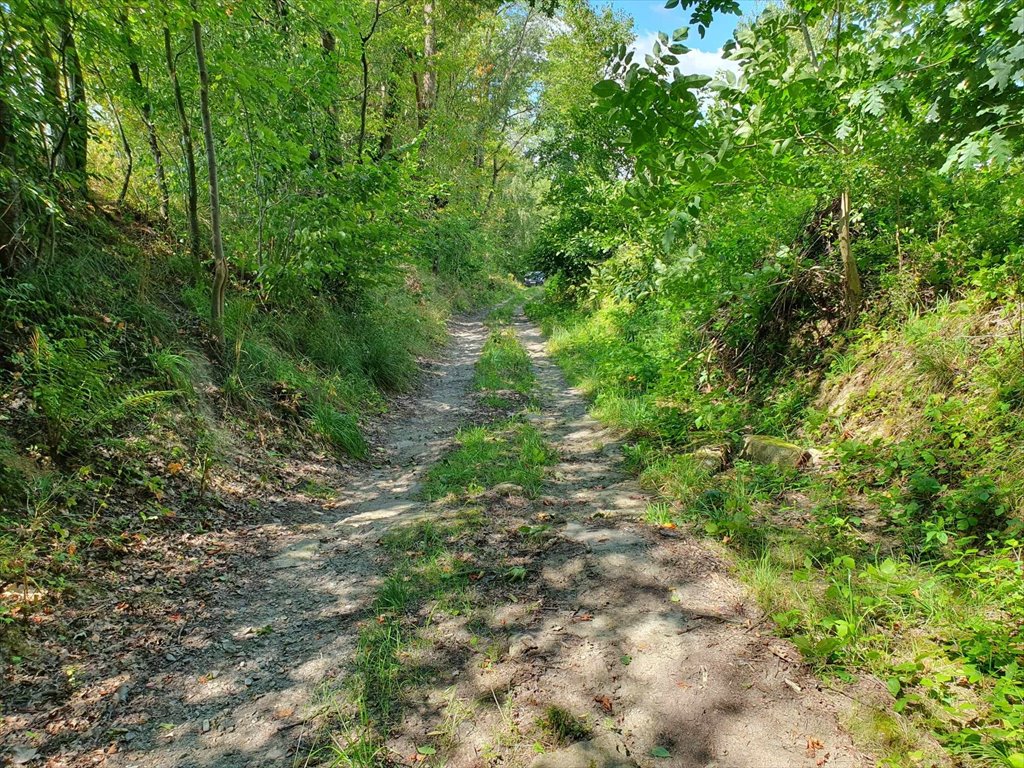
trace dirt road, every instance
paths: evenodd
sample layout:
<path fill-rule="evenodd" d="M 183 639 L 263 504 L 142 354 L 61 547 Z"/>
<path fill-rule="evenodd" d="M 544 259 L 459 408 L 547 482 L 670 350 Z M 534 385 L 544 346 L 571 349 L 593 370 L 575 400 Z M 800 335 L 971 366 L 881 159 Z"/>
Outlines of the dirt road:
<path fill-rule="evenodd" d="M 554 538 L 531 556 L 530 578 L 517 595 L 485 593 L 477 615 L 438 623 L 424 639 L 443 651 L 468 632 L 469 621 L 485 619 L 502 640 L 500 653 L 482 666 L 469 654 L 453 655 L 444 682 L 426 683 L 409 694 L 419 702 L 389 739 L 390 758 L 400 762 L 462 700 L 465 714 L 453 725 L 451 746 L 431 764 L 456 766 L 521 765 L 555 768 L 649 765 L 748 768 L 865 765 L 838 724 L 843 701 L 822 691 L 802 670 L 792 647 L 772 637 L 726 566 L 699 542 L 638 522 L 648 500 L 624 470 L 617 438 L 588 416 L 584 402 L 547 358 L 539 331 L 519 316 L 514 327 L 532 358 L 541 387 L 539 412 L 528 415 L 560 456 L 539 498 L 491 498 L 495 546 L 506 546 L 501 538 L 538 514 L 550 522 Z M 245 531 L 247 550 L 210 576 L 202 597 L 186 594 L 201 567 L 173 583 L 174 569 L 164 574 L 182 611 L 161 639 L 131 642 L 132 623 L 108 614 L 83 620 L 98 659 L 76 691 L 56 705 L 41 689 L 4 711 L 4 738 L 29 765 L 177 768 L 303 765 L 308 754 L 311 724 L 325 690 L 342 682 L 352 658 L 358 630 L 379 580 L 377 541 L 383 532 L 424 512 L 418 483 L 450 446 L 457 427 L 475 417 L 469 383 L 488 329 L 478 320 L 462 320 L 452 325 L 452 341 L 442 361 L 431 367 L 422 393 L 393 418 L 384 433 L 384 458 L 373 468 L 342 474 L 326 466 L 289 465 L 295 489 L 271 493 L 274 518 Z M 583 714 L 592 725 L 586 740 L 541 754 L 532 731 L 545 706 L 553 703 Z M 53 737 L 35 755 L 23 735 L 34 730 Z M 226 545 L 222 535 L 195 542 L 198 551 Z"/>

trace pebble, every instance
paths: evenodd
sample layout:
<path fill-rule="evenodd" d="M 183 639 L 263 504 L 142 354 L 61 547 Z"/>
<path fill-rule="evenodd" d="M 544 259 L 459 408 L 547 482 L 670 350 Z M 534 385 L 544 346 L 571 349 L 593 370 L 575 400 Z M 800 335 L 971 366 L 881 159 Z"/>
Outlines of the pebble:
<path fill-rule="evenodd" d="M 202 723 L 202 733 L 208 733 L 211 729 L 211 724 L 209 720 L 204 720 Z"/>

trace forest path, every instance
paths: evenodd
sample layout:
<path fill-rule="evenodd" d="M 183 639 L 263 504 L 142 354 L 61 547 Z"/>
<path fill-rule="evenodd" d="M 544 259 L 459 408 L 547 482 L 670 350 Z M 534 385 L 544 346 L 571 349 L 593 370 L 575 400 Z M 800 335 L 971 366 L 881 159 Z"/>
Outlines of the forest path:
<path fill-rule="evenodd" d="M 560 456 L 537 499 L 488 492 L 484 554 L 494 564 L 513 554 L 531 575 L 521 584 L 479 582 L 479 603 L 471 614 L 427 624 L 423 641 L 432 646 L 443 674 L 408 691 L 405 717 L 387 741 L 392 758 L 405 760 L 444 728 L 452 737 L 429 765 L 588 768 L 637 765 L 734 768 L 863 765 L 837 721 L 845 701 L 817 688 L 791 645 L 772 637 L 723 562 L 697 541 L 638 522 L 649 500 L 624 469 L 619 439 L 588 415 L 585 402 L 548 358 L 540 331 L 519 314 L 513 327 L 531 357 L 539 384 L 540 410 L 526 414 Z M 478 318 L 452 322 L 452 338 L 440 361 L 429 366 L 424 386 L 384 426 L 382 461 L 349 473 L 329 459 L 322 464 L 285 460 L 269 494 L 250 484 L 235 488 L 240 501 L 264 505 L 263 523 L 182 536 L 162 561 L 150 562 L 144 550 L 135 565 L 110 572 L 111 595 L 70 623 L 82 629 L 71 656 L 81 679 L 71 694 L 58 697 L 48 681 L 29 688 L 4 709 L 4 746 L 46 768 L 230 768 L 303 765 L 317 736 L 318 713 L 349 674 L 362 620 L 383 578 L 378 540 L 384 532 L 428 512 L 419 488 L 426 471 L 446 453 L 458 427 L 481 418 L 470 382 L 488 330 Z M 537 755 L 538 719 L 552 703 L 583 716 L 592 729 L 588 739 Z M 527 543 L 521 527 L 541 520 L 552 535 Z M 28 749 L 24 734 L 48 734 Z M 490 640 L 476 647 L 480 631 Z"/>
<path fill-rule="evenodd" d="M 116 752 L 92 763 L 69 752 L 52 764 L 75 766 L 93 764 L 139 768 L 171 768 L 289 766 L 308 749 L 309 718 L 316 712 L 322 690 L 344 676 L 352 658 L 358 633 L 356 623 L 368 606 L 378 582 L 376 541 L 387 527 L 420 507 L 419 483 L 425 470 L 440 458 L 471 405 L 467 394 L 487 330 L 478 319 L 460 319 L 450 324 L 451 341 L 438 363 L 430 365 L 425 386 L 384 429 L 384 460 L 370 470 L 339 481 L 334 500 L 324 504 L 284 492 L 268 500 L 284 522 L 253 533 L 268 540 L 262 557 L 248 559 L 226 578 L 242 588 L 218 592 L 202 624 L 186 627 L 176 646 L 156 655 L 156 666 L 127 680 L 115 729 L 128 737 Z"/>
<path fill-rule="evenodd" d="M 704 545 L 674 530 L 658 529 L 640 521 L 650 500 L 624 467 L 620 437 L 591 417 L 581 393 L 569 386 L 547 354 L 541 332 L 520 314 L 514 321 L 515 332 L 530 355 L 539 384 L 540 412 L 525 414 L 559 456 L 538 498 L 532 500 L 508 490 L 481 496 L 487 522 L 483 558 L 522 566 L 529 575 L 519 587 L 484 579 L 478 582 L 474 610 L 467 615 L 438 619 L 424 632 L 430 668 L 439 671 L 434 681 L 409 692 L 406 719 L 387 744 L 393 754 L 415 759 L 418 744 L 438 744 L 439 765 L 462 768 L 496 765 L 541 768 L 628 768 L 634 766 L 694 768 L 772 768 L 869 765 L 839 724 L 850 702 L 825 689 L 805 670 L 794 647 L 775 637 L 726 564 Z M 542 724 L 552 705 L 580 718 L 588 733 L 561 745 Z M 535 535 L 522 532 L 546 527 L 551 531 Z"/>
<path fill-rule="evenodd" d="M 650 500 L 624 468 L 620 437 L 591 417 L 579 391 L 567 385 L 560 369 L 549 359 L 540 329 L 520 318 L 517 331 L 532 359 L 542 391 L 544 431 L 562 458 L 545 493 L 572 501 L 560 536 L 585 548 L 585 563 L 574 564 L 576 609 L 594 620 L 574 623 L 569 631 L 557 630 L 558 617 L 550 617 L 534 637 L 539 647 L 559 648 L 559 659 L 537 679 L 537 691 L 555 692 L 601 711 L 611 696 L 615 736 L 603 742 L 624 744 L 640 764 L 679 767 L 758 768 L 861 765 L 862 761 L 838 721 L 850 702 L 821 688 L 802 666 L 797 650 L 773 635 L 762 614 L 723 562 L 698 541 L 640 522 Z M 576 747 L 537 761 L 538 767 L 560 768 L 592 761 L 586 750 Z M 651 758 L 663 746 L 671 756 Z"/>

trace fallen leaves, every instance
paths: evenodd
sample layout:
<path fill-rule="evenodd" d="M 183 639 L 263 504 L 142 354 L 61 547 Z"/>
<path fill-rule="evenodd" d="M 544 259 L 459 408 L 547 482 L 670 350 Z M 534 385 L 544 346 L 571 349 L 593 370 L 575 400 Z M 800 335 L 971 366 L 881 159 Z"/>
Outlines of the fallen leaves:
<path fill-rule="evenodd" d="M 817 757 L 818 751 L 825 749 L 824 743 L 818 739 L 813 737 L 807 737 L 806 744 L 806 754 L 812 759 Z M 815 765 L 819 768 L 824 765 L 831 759 L 831 752 L 827 752 L 821 757 L 816 760 Z"/>
<path fill-rule="evenodd" d="M 594 697 L 594 701 L 599 704 L 604 711 L 609 714 L 613 713 L 613 703 L 610 697 L 606 695 L 599 695 Z"/>

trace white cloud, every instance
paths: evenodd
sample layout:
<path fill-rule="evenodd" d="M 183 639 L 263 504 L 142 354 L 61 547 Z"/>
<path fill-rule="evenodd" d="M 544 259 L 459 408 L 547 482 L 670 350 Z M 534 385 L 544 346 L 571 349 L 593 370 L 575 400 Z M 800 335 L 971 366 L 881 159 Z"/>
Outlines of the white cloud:
<path fill-rule="evenodd" d="M 685 54 L 678 56 L 679 60 L 678 68 L 684 74 L 697 74 L 713 76 L 723 69 L 739 74 L 740 66 L 737 62 L 722 58 L 722 49 L 712 52 L 692 48 Z M 652 52 L 654 43 L 658 38 L 658 32 L 645 32 L 638 35 L 631 47 L 642 62 L 643 56 Z"/>

